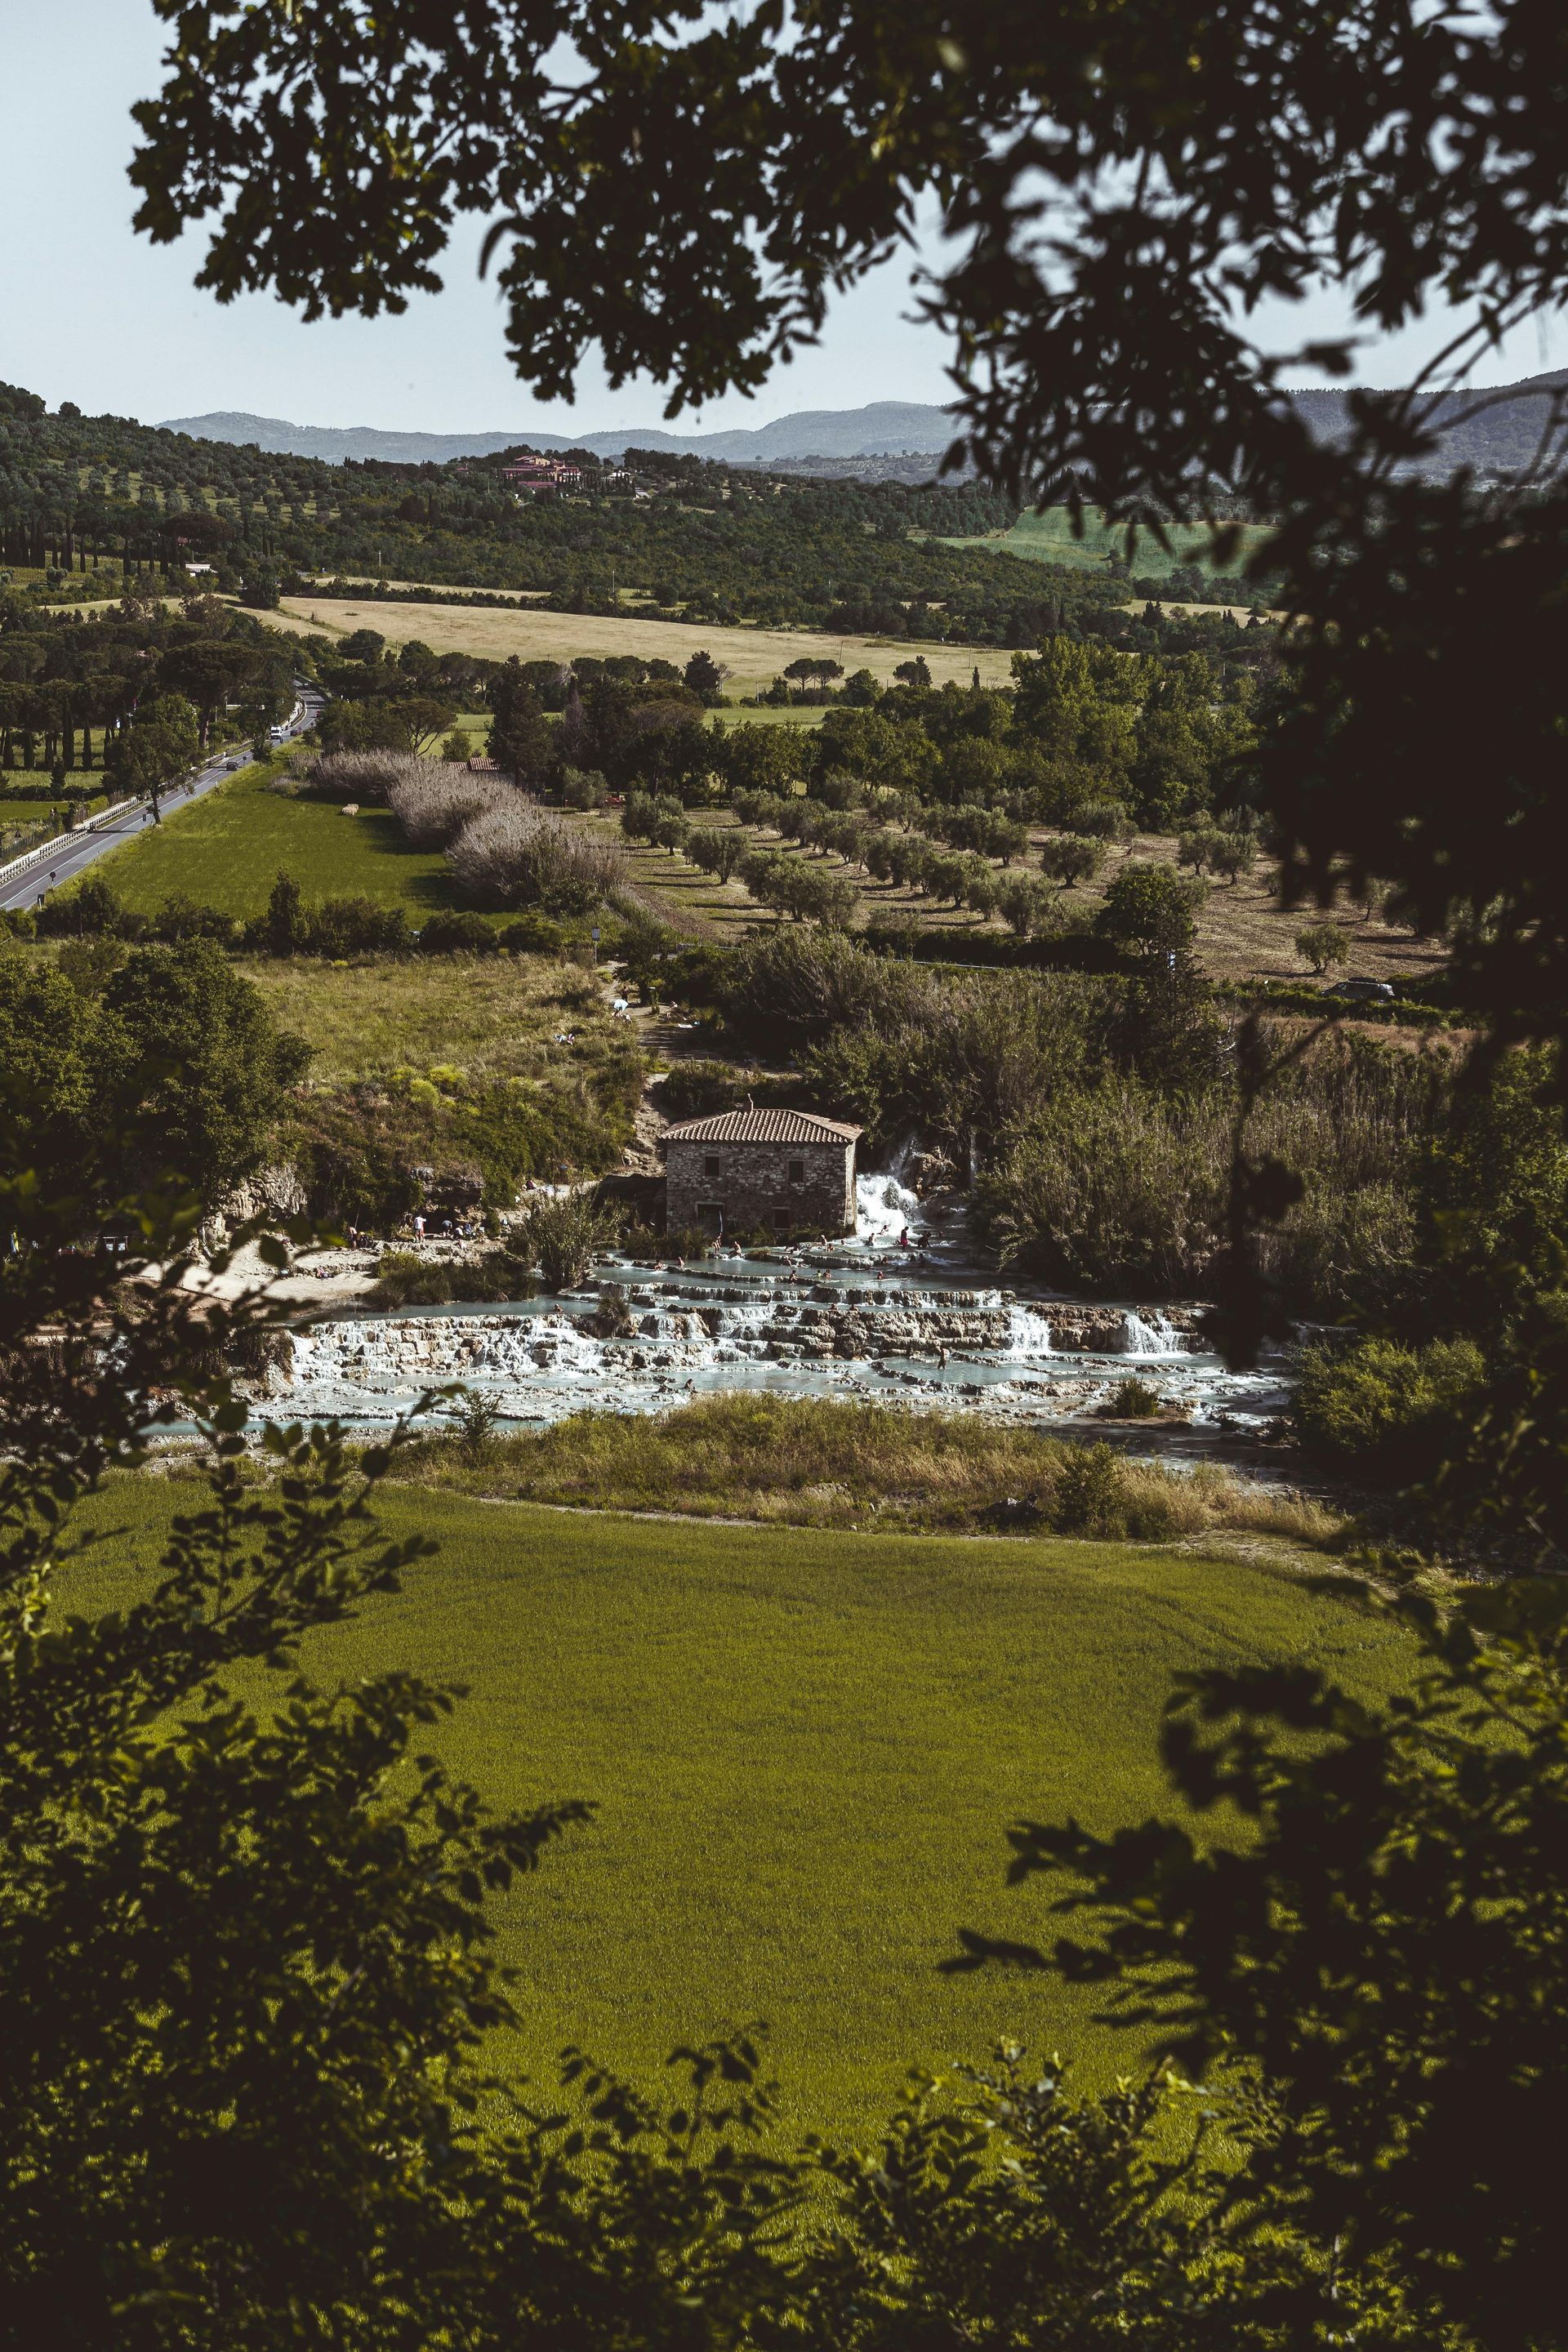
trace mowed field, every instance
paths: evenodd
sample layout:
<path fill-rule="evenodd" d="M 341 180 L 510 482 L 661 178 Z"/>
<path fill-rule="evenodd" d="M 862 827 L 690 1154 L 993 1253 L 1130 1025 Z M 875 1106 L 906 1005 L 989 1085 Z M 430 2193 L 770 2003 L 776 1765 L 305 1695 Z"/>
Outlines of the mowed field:
<path fill-rule="evenodd" d="M 1166 1802 L 1153 1746 L 1170 1675 L 1184 1667 L 1274 1658 L 1319 1661 L 1363 1695 L 1397 1683 L 1404 1653 L 1387 1628 L 1272 1570 L 1109 1544 L 862 1536 L 568 1514 L 405 1488 L 390 1492 L 383 1513 L 390 1531 L 434 1535 L 442 1550 L 352 1625 L 313 1637 L 307 1664 L 321 1679 L 403 1667 L 468 1686 L 451 1723 L 426 1738 L 500 1805 L 582 1796 L 599 1812 L 495 1912 L 504 1957 L 521 1971 L 524 2061 L 538 2082 L 568 2042 L 649 2077 L 673 2043 L 763 2019 L 794 2126 L 868 2128 L 893 2102 L 908 2065 L 984 2054 L 1001 2032 L 1081 2056 L 1091 2080 L 1126 2069 L 1136 2051 L 1090 2023 L 1091 2001 L 1045 1979 L 994 1972 L 952 1978 L 937 1972 L 963 1925 L 1020 1938 L 1051 1931 L 1040 1895 L 1005 1890 L 1005 1825 L 1021 1815 L 1114 1827 Z M 142 1574 L 172 1510 L 192 1506 L 189 1485 L 151 1480 L 112 1487 L 96 1516 L 138 1530 Z M 96 1569 L 84 1601 L 124 1597 L 132 1547 L 120 1544 L 120 1572 Z"/>
<path fill-rule="evenodd" d="M 969 683 L 975 666 L 987 686 L 1009 683 L 1011 656 L 1005 649 L 931 644 L 867 636 L 835 637 L 810 632 L 720 627 L 516 609 L 473 608 L 437 604 L 342 603 L 307 597 L 286 598 L 277 614 L 260 611 L 256 617 L 275 626 L 343 635 L 368 625 L 395 646 L 416 638 L 438 652 L 459 651 L 485 657 L 558 660 L 625 655 L 684 664 L 695 651 L 704 650 L 730 669 L 729 693 L 756 693 L 795 659 L 819 654 L 842 663 L 847 673 L 865 667 L 886 684 L 900 664 L 923 653 L 936 683 Z"/>
<path fill-rule="evenodd" d="M 407 844 L 388 810 L 370 808 L 347 817 L 333 804 L 270 792 L 264 770 L 242 771 L 190 808 L 174 811 L 104 860 L 101 870 L 126 905 L 150 914 L 169 896 L 178 893 L 245 919 L 264 909 L 275 877 L 281 869 L 299 881 L 308 899 L 361 894 L 385 905 L 402 904 L 413 923 L 455 904 L 449 870 L 441 852 L 418 850 Z"/>

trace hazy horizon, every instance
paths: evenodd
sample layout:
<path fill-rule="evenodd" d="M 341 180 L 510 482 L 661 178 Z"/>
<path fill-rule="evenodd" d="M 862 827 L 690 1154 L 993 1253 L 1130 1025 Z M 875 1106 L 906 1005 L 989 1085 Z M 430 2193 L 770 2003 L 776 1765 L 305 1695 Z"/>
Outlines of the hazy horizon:
<path fill-rule="evenodd" d="M 124 173 L 134 142 L 130 105 L 156 89 L 163 33 L 147 0 L 0 0 L 0 45 L 12 101 L 0 173 L 14 218 L 27 225 L 0 262 L 5 322 L 0 376 L 89 411 L 132 415 L 146 422 L 235 411 L 320 429 L 572 436 L 661 425 L 681 435 L 763 427 L 799 410 L 850 410 L 887 399 L 942 406 L 952 397 L 942 336 L 910 320 L 911 256 L 888 264 L 833 306 L 821 344 L 778 372 L 755 399 L 733 395 L 666 420 L 661 389 L 643 382 L 612 392 L 597 368 L 586 369 L 576 404 L 534 401 L 510 372 L 496 294 L 476 273 L 482 224 L 466 225 L 447 259 L 443 291 L 415 299 L 402 318 L 302 321 L 270 296 L 253 294 L 224 307 L 192 284 L 205 246 L 200 235 L 158 248 L 131 231 L 133 194 Z M 1454 315 L 1447 311 L 1363 353 L 1358 381 L 1401 382 L 1452 334 Z M 1553 337 L 1533 325 L 1519 331 L 1478 374 L 1478 382 L 1510 382 L 1553 364 Z M 1336 331 L 1339 307 L 1325 299 L 1290 316 L 1291 342 Z"/>

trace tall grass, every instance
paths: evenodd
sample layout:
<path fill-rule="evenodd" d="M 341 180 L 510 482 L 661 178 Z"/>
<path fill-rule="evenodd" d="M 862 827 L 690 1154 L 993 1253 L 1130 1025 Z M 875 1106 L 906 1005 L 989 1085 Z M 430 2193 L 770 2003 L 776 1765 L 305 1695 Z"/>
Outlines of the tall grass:
<path fill-rule="evenodd" d="M 388 804 L 395 791 L 436 782 L 446 771 L 443 763 L 412 753 L 385 750 L 334 752 L 310 758 L 294 753 L 291 766 L 310 788 L 329 797 L 368 804 Z"/>
<path fill-rule="evenodd" d="M 518 801 L 515 789 L 499 778 L 472 774 L 461 768 L 430 761 L 409 761 L 411 772 L 395 777 L 387 790 L 388 803 L 406 838 L 418 848 L 448 847 L 468 824 L 487 812 Z"/>
<path fill-rule="evenodd" d="M 614 847 L 537 810 L 513 794 L 508 803 L 492 805 L 475 815 L 453 839 L 448 854 L 454 874 L 464 895 L 481 907 L 510 908 L 537 905 L 561 911 L 584 911 L 599 902 L 623 878 L 623 864 Z"/>
<path fill-rule="evenodd" d="M 541 1431 L 492 1438 L 481 1461 L 440 1435 L 426 1439 L 402 1457 L 402 1476 L 532 1501 L 606 1508 L 653 1509 L 826 1528 L 862 1527 L 883 1531 L 1003 1529 L 1165 1541 L 1224 1530 L 1265 1535 L 1315 1546 L 1331 1538 L 1340 1523 L 1319 1504 L 1285 1490 L 1252 1486 L 1211 1465 L 1186 1474 L 1129 1459 L 1106 1444 L 1080 1444 L 963 1415 L 878 1405 L 733 1392 L 698 1401 L 657 1417 L 588 1412 Z"/>
<path fill-rule="evenodd" d="M 984 1194 L 1003 1260 L 1053 1284 L 1169 1296 L 1201 1290 L 1223 1243 L 1233 1110 L 1222 1090 L 1174 1099 L 1134 1082 L 1109 1082 L 1059 1092 L 1035 1108 L 987 1180 Z"/>
<path fill-rule="evenodd" d="M 1189 1093 L 1164 1093 L 1139 1081 L 1107 1077 L 1098 1085 L 1066 1089 L 1045 1101 L 1015 1130 L 983 1186 L 992 1232 L 1005 1260 L 1051 1284 L 1167 1296 L 1202 1292 L 1212 1279 L 1223 1242 L 1236 1111 L 1235 1088 L 1226 1081 Z M 1276 1158 L 1302 1179 L 1301 1199 L 1258 1238 L 1261 1264 L 1298 1312 L 1368 1312 L 1391 1302 L 1413 1276 L 1416 1161 L 1441 1116 L 1452 1074 L 1447 1062 L 1337 1034 L 1265 1094 L 1246 1129 L 1248 1156 Z"/>

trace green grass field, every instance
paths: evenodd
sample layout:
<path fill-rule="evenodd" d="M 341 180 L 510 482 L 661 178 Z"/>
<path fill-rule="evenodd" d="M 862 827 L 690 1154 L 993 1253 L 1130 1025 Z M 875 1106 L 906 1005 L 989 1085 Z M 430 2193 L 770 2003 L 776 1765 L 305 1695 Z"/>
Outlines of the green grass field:
<path fill-rule="evenodd" d="M 1108 527 L 1096 514 L 1085 515 L 1083 538 L 1074 538 L 1069 509 L 1051 507 L 1042 513 L 1026 512 L 1012 529 L 983 540 L 946 540 L 942 543 L 962 547 L 982 546 L 1033 561 L 1073 568 L 1105 570 L 1109 557 L 1126 555 L 1126 529 Z M 1202 532 L 1184 532 L 1175 539 L 1169 553 L 1145 532 L 1140 533 L 1131 563 L 1134 573 L 1163 576 L 1179 564 L 1194 564 L 1205 571 L 1215 569 L 1208 558 L 1208 536 Z M 1238 571 L 1249 553 L 1268 533 L 1262 527 L 1244 526 L 1236 552 L 1223 568 Z"/>
<path fill-rule="evenodd" d="M 727 708 L 714 714 L 727 730 L 748 725 L 789 726 L 816 730 L 820 727 L 830 705 L 789 706 L 767 705 L 740 708 Z"/>
<path fill-rule="evenodd" d="M 1099 1543 L 858 1536 L 571 1515 L 404 1488 L 386 1497 L 385 1522 L 437 1537 L 442 1554 L 410 1575 L 406 1592 L 312 1640 L 308 1663 L 320 1676 L 405 1666 L 468 1684 L 471 1694 L 437 1744 L 498 1803 L 581 1795 L 600 1813 L 497 1912 L 505 1953 L 521 1973 L 525 2062 L 538 2080 L 568 2041 L 646 2074 L 677 2041 L 763 2018 L 795 2124 L 863 2128 L 888 2108 L 909 2065 L 984 2053 L 1001 2032 L 1083 2055 L 1090 2079 L 1125 2069 L 1136 2053 L 1091 2026 L 1089 2001 L 1039 1978 L 938 1975 L 961 1924 L 1020 1937 L 1048 1929 L 1041 1899 L 1004 1889 L 1005 1825 L 1018 1815 L 1079 1816 L 1105 1830 L 1163 1802 L 1153 1739 L 1170 1675 L 1185 1666 L 1272 1657 L 1322 1660 L 1363 1692 L 1397 1679 L 1401 1651 L 1387 1630 L 1274 1570 Z M 191 1488 L 151 1481 L 113 1490 L 102 1515 L 141 1526 L 143 1543 Z"/>
<path fill-rule="evenodd" d="M 128 906 L 151 914 L 171 894 L 181 893 L 244 919 L 263 909 L 277 872 L 285 868 L 300 882 L 308 898 L 359 894 L 385 904 L 402 904 L 416 923 L 434 909 L 456 904 L 447 862 L 438 851 L 416 851 L 405 842 L 389 811 L 371 808 L 349 818 L 330 803 L 268 792 L 263 772 L 247 768 L 190 808 L 177 810 L 104 861 L 100 871 Z"/>
<path fill-rule="evenodd" d="M 314 1055 L 310 1076 L 317 1082 L 342 1083 L 396 1068 L 457 1065 L 472 1078 L 541 1074 L 552 1065 L 586 1068 L 592 1051 L 617 1039 L 601 988 L 590 972 L 531 956 L 486 960 L 438 957 L 409 961 L 373 957 L 340 966 L 313 960 L 241 960 L 237 966 L 264 994 L 281 1026 L 310 1043 Z M 553 1045 L 565 1020 L 577 1040 L 572 1049 Z"/>

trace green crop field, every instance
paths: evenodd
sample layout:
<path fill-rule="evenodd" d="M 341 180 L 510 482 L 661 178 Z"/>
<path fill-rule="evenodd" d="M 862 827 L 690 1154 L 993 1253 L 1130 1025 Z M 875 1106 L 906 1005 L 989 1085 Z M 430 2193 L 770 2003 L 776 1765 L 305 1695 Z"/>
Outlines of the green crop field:
<path fill-rule="evenodd" d="M 1125 2068 L 1135 2053 L 1091 2026 L 1089 2001 L 1039 1978 L 939 1975 L 961 1924 L 1020 1937 L 1048 1929 L 1041 1899 L 1003 1888 L 1004 1827 L 1021 1813 L 1113 1826 L 1163 1801 L 1152 1745 L 1169 1676 L 1184 1666 L 1276 1657 L 1325 1661 L 1363 1692 L 1396 1680 L 1402 1654 L 1388 1630 L 1273 1569 L 1087 1542 L 881 1537 L 580 1516 L 404 1488 L 385 1498 L 386 1524 L 438 1538 L 441 1556 L 411 1573 L 406 1592 L 312 1640 L 308 1664 L 321 1677 L 399 1666 L 467 1684 L 471 1694 L 436 1743 L 498 1803 L 581 1795 L 600 1810 L 496 1916 L 506 1956 L 520 1971 L 525 2062 L 537 2081 L 568 2041 L 646 2074 L 676 2042 L 763 2018 L 795 2124 L 863 2128 L 889 2105 L 908 2065 L 984 2053 L 1001 2032 L 1083 2055 L 1091 2079 Z M 192 1488 L 153 1480 L 113 1489 L 99 1511 L 106 1523 L 140 1525 L 142 1544 Z"/>
<path fill-rule="evenodd" d="M 287 797 L 268 790 L 263 771 L 248 768 L 189 808 L 175 810 L 105 861 L 100 870 L 128 906 L 151 914 L 169 894 L 181 893 L 244 919 L 264 908 L 276 873 L 285 868 L 300 882 L 308 898 L 359 894 L 385 904 L 402 903 L 415 923 L 433 909 L 455 905 L 448 869 L 440 852 L 415 850 L 405 842 L 389 811 L 370 808 L 351 818 L 328 803 Z"/>
<path fill-rule="evenodd" d="M 1043 512 L 1026 512 L 1012 529 L 984 540 L 947 540 L 942 543 L 970 548 L 980 546 L 1037 562 L 1081 569 L 1105 570 L 1109 558 L 1126 556 L 1126 529 L 1108 527 L 1097 514 L 1086 514 L 1082 538 L 1074 537 L 1069 509 L 1051 507 Z M 1178 564 L 1192 564 L 1212 571 L 1206 533 L 1184 532 L 1174 536 L 1171 551 L 1163 551 L 1147 532 L 1140 532 L 1131 566 L 1135 574 L 1165 575 Z M 1268 535 L 1262 527 L 1247 526 L 1242 530 L 1236 551 L 1223 569 L 1237 572 L 1255 547 Z"/>

